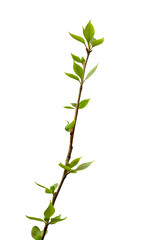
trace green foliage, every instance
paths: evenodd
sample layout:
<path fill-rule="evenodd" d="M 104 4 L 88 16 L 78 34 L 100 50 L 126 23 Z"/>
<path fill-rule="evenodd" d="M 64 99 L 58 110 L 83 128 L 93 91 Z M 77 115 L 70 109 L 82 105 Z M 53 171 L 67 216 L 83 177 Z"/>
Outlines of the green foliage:
<path fill-rule="evenodd" d="M 71 103 L 71 104 L 75 109 L 77 104 L 76 103 Z"/>
<path fill-rule="evenodd" d="M 76 75 L 69 73 L 64 73 L 69 77 L 75 79 L 75 80 L 80 81 L 78 77 Z"/>
<path fill-rule="evenodd" d="M 36 226 L 34 226 L 31 231 L 31 236 L 35 239 L 36 236 L 41 232 L 39 228 Z"/>
<path fill-rule="evenodd" d="M 104 38 L 98 39 L 93 38 L 90 42 L 92 46 L 93 47 L 97 46 L 103 43 L 104 42 Z"/>
<path fill-rule="evenodd" d="M 51 218 L 50 224 L 56 224 L 56 223 L 64 220 L 68 217 L 62 218 L 61 219 L 61 215 L 57 216 L 55 218 Z"/>
<path fill-rule="evenodd" d="M 67 121 L 68 124 L 66 125 L 65 129 L 67 132 L 71 132 L 71 131 L 73 128 L 75 124 L 75 120 L 74 120 L 70 123 Z"/>
<path fill-rule="evenodd" d="M 81 59 L 81 63 L 84 64 L 85 62 L 85 58 L 83 56 Z"/>
<path fill-rule="evenodd" d="M 90 162 L 84 163 L 80 165 L 75 169 L 76 171 L 83 170 L 90 166 L 93 162 L 94 161 Z"/>
<path fill-rule="evenodd" d="M 71 54 L 72 57 L 74 61 L 81 63 L 81 59 L 77 56 L 73 54 Z"/>
<path fill-rule="evenodd" d="M 76 166 L 79 162 L 82 157 L 78 158 L 77 158 L 72 161 L 71 162 L 69 165 L 70 168 L 72 168 Z"/>
<path fill-rule="evenodd" d="M 84 74 L 84 72 L 83 68 L 74 62 L 73 65 L 73 69 L 76 74 L 82 79 Z"/>
<path fill-rule="evenodd" d="M 79 104 L 79 109 L 82 109 L 86 107 L 89 102 L 90 99 L 84 99 L 86 100 L 82 100 Z"/>
<path fill-rule="evenodd" d="M 87 75 L 85 79 L 86 80 L 95 72 L 98 66 L 98 63 Z"/>
<path fill-rule="evenodd" d="M 68 171 L 72 170 L 71 169 L 71 167 L 64 165 L 61 163 L 59 163 L 59 166 L 64 169 Z"/>
<path fill-rule="evenodd" d="M 31 220 L 39 221 L 44 222 L 44 220 L 40 218 L 32 217 L 26 215 L 27 218 Z"/>
<path fill-rule="evenodd" d="M 47 218 L 47 220 L 55 213 L 55 209 L 50 200 L 50 203 L 48 207 L 45 211 L 44 214 L 46 220 Z"/>
<path fill-rule="evenodd" d="M 73 107 L 69 106 L 64 106 L 64 108 L 69 109 L 75 109 Z"/>
<path fill-rule="evenodd" d="M 58 185 L 58 183 L 57 183 L 53 185 L 49 187 L 51 188 L 48 188 L 39 184 L 35 182 L 38 186 L 44 188 L 45 189 L 45 193 L 52 194 L 53 194 Z"/>
<path fill-rule="evenodd" d="M 69 33 L 71 37 L 78 41 L 83 42 L 81 43 L 85 44 L 85 41 L 82 37 Z"/>
<path fill-rule="evenodd" d="M 92 26 L 91 21 L 88 21 L 90 22 L 86 25 L 85 30 L 83 27 L 83 32 L 84 36 L 89 44 L 90 40 L 91 41 L 95 33 L 95 31 L 93 25 Z"/>

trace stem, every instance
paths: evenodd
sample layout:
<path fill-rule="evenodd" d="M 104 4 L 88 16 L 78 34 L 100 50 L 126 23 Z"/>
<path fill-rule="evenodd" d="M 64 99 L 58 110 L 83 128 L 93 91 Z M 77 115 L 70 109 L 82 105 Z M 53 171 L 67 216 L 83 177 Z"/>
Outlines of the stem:
<path fill-rule="evenodd" d="M 75 122 L 75 124 L 71 132 L 70 133 L 70 139 L 68 151 L 65 163 L 67 166 L 67 164 L 70 160 L 71 159 L 71 155 L 73 148 L 73 142 L 75 130 L 75 128 L 77 120 L 79 108 L 79 105 L 82 91 L 84 80 L 84 78 L 86 67 L 91 50 L 89 50 L 86 46 L 87 55 L 86 60 L 83 67 L 84 72 L 83 76 L 81 80 L 81 84 L 79 90 L 77 102 L 74 118 Z M 65 179 L 67 175 L 67 170 L 64 170 L 60 183 L 57 190 L 53 195 L 52 201 L 53 207 L 55 203 L 55 202 L 60 191 Z M 49 223 L 47 222 L 46 221 L 45 226 L 43 232 L 42 239 L 40 240 L 43 240 L 45 238 L 46 232 L 48 228 Z"/>

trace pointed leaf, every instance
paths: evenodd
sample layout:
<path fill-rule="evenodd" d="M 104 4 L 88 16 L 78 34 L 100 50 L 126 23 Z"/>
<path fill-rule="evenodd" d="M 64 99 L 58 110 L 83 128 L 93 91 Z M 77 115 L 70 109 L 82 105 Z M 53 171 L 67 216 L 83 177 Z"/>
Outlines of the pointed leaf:
<path fill-rule="evenodd" d="M 44 220 L 40 218 L 32 217 L 26 215 L 27 218 L 31 220 L 39 221 L 44 222 Z"/>
<path fill-rule="evenodd" d="M 76 105 L 78 104 L 74 103 L 71 103 L 72 106 L 76 108 Z"/>
<path fill-rule="evenodd" d="M 90 166 L 93 162 L 94 161 L 90 162 L 84 163 L 80 165 L 75 169 L 76 171 L 83 170 Z"/>
<path fill-rule="evenodd" d="M 44 215 L 46 219 L 48 219 L 55 213 L 55 209 L 50 200 L 50 203 L 47 209 L 45 210 Z"/>
<path fill-rule="evenodd" d="M 81 43 L 85 44 L 85 41 L 82 37 L 69 33 L 71 37 L 78 41 L 83 42 Z"/>
<path fill-rule="evenodd" d="M 64 165 L 61 163 L 59 163 L 59 166 L 64 169 L 68 171 L 72 170 L 71 169 L 71 167 Z"/>
<path fill-rule="evenodd" d="M 58 187 L 58 183 L 55 183 L 57 184 L 53 184 L 51 187 L 50 185 L 50 189 L 54 192 L 57 187 Z"/>
<path fill-rule="evenodd" d="M 71 54 L 72 57 L 74 61 L 81 63 L 81 59 L 77 56 L 73 54 Z"/>
<path fill-rule="evenodd" d="M 64 108 L 69 109 L 75 109 L 73 107 L 69 106 L 64 106 Z"/>
<path fill-rule="evenodd" d="M 84 71 L 83 68 L 74 62 L 73 67 L 74 72 L 82 79 L 83 75 L 84 75 Z"/>
<path fill-rule="evenodd" d="M 80 81 L 78 77 L 76 75 L 68 73 L 65 73 L 68 77 L 72 78 L 78 81 Z"/>
<path fill-rule="evenodd" d="M 72 168 L 77 165 L 82 157 L 78 158 L 77 158 L 72 161 L 72 162 L 68 165 Z"/>
<path fill-rule="evenodd" d="M 71 131 L 73 128 L 75 124 L 75 120 L 71 121 L 73 122 L 67 124 L 65 128 L 66 131 L 71 132 Z"/>
<path fill-rule="evenodd" d="M 81 59 L 81 63 L 84 64 L 85 60 L 85 58 L 83 56 Z"/>
<path fill-rule="evenodd" d="M 82 108 L 86 107 L 90 100 L 91 99 L 84 99 L 86 100 L 82 100 L 79 104 L 79 109 L 84 109 Z"/>
<path fill-rule="evenodd" d="M 93 38 L 91 41 L 92 47 L 98 46 L 99 45 L 103 43 L 104 42 L 104 38 L 98 39 Z"/>
<path fill-rule="evenodd" d="M 54 218 L 51 218 L 51 220 L 50 224 L 54 224 L 61 221 L 65 220 L 67 217 L 62 219 L 61 220 L 61 215 L 58 216 Z"/>
<path fill-rule="evenodd" d="M 34 226 L 31 231 L 31 236 L 35 239 L 36 236 L 41 232 L 39 228 L 36 226 Z"/>
<path fill-rule="evenodd" d="M 35 183 L 40 187 L 45 188 L 45 193 L 49 193 L 49 194 L 53 193 L 51 189 L 49 189 L 46 187 L 41 185 L 36 182 Z"/>
<path fill-rule="evenodd" d="M 98 63 L 87 75 L 85 79 L 86 80 L 95 72 L 98 66 Z"/>
<path fill-rule="evenodd" d="M 91 21 L 89 21 L 89 22 L 86 26 L 84 30 L 83 28 L 83 32 L 85 39 L 86 37 L 87 42 L 89 43 L 93 37 L 95 32 L 93 25 L 92 26 Z"/>

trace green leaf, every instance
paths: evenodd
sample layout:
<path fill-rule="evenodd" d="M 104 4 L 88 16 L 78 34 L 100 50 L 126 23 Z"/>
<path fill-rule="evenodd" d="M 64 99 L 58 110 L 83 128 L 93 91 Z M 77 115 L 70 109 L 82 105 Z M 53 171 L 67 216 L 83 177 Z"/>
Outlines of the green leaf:
<path fill-rule="evenodd" d="M 71 37 L 78 41 L 83 42 L 81 43 L 85 44 L 85 41 L 82 37 L 69 33 Z"/>
<path fill-rule="evenodd" d="M 32 217 L 26 215 L 27 218 L 31 220 L 34 220 L 44 222 L 44 220 L 40 218 Z"/>
<path fill-rule="evenodd" d="M 89 43 L 93 37 L 95 33 L 95 31 L 93 25 L 92 26 L 91 21 L 89 21 L 89 22 L 86 26 L 84 30 L 83 28 L 83 32 L 85 39 L 86 37 L 87 42 Z"/>
<path fill-rule="evenodd" d="M 42 238 L 42 234 L 41 233 L 39 234 L 35 237 L 35 240 L 41 240 Z"/>
<path fill-rule="evenodd" d="M 92 48 L 93 47 L 97 46 L 103 43 L 104 42 L 104 38 L 98 39 L 93 38 L 90 42 L 92 44 Z"/>
<path fill-rule="evenodd" d="M 50 200 L 50 203 L 47 209 L 45 210 L 44 215 L 46 219 L 48 219 L 55 213 L 55 209 Z"/>
<path fill-rule="evenodd" d="M 34 226 L 31 231 L 31 236 L 35 239 L 36 236 L 41 232 L 39 228 L 36 226 Z"/>
<path fill-rule="evenodd" d="M 82 108 L 86 107 L 89 102 L 90 99 L 84 99 L 86 100 L 82 100 L 79 104 L 79 109 L 84 109 Z"/>
<path fill-rule="evenodd" d="M 94 161 L 90 162 L 84 163 L 80 165 L 75 169 L 76 171 L 83 170 L 90 166 L 93 162 Z"/>
<path fill-rule="evenodd" d="M 58 187 L 58 183 L 55 183 L 57 184 L 53 184 L 51 187 L 50 185 L 50 189 L 54 192 L 57 187 Z"/>
<path fill-rule="evenodd" d="M 49 193 L 50 194 L 54 192 L 52 190 L 47 188 L 47 187 L 41 185 L 36 182 L 35 183 L 40 187 L 45 188 L 45 193 Z"/>
<path fill-rule="evenodd" d="M 78 77 L 76 75 L 68 73 L 65 73 L 68 77 L 72 78 L 78 81 L 80 81 Z"/>
<path fill-rule="evenodd" d="M 95 72 L 98 66 L 98 63 L 87 75 L 85 79 L 86 80 Z"/>
<path fill-rule="evenodd" d="M 71 53 L 71 55 L 74 61 L 81 63 L 81 59 L 77 56 Z"/>
<path fill-rule="evenodd" d="M 64 169 L 68 171 L 72 170 L 71 169 L 71 167 L 64 165 L 61 163 L 59 163 L 59 166 Z"/>
<path fill-rule="evenodd" d="M 61 216 L 61 215 L 57 216 L 55 218 L 51 218 L 51 220 L 50 224 L 54 224 L 61 221 L 65 220 L 67 217 L 62 219 Z"/>
<path fill-rule="evenodd" d="M 83 75 L 84 75 L 84 71 L 83 68 L 74 62 L 73 67 L 74 72 L 82 79 Z"/>
<path fill-rule="evenodd" d="M 75 109 L 73 107 L 69 106 L 64 106 L 64 108 L 69 109 Z"/>
<path fill-rule="evenodd" d="M 83 56 L 81 59 L 81 63 L 84 64 L 85 60 L 85 58 Z"/>
<path fill-rule="evenodd" d="M 77 104 L 76 103 L 71 103 L 71 104 L 75 109 Z"/>
<path fill-rule="evenodd" d="M 71 131 L 73 128 L 75 124 L 75 120 L 71 121 L 73 122 L 67 124 L 65 128 L 66 131 L 71 132 Z"/>
<path fill-rule="evenodd" d="M 68 165 L 72 168 L 77 165 L 82 157 L 78 158 L 77 158 L 72 161 L 72 162 Z"/>

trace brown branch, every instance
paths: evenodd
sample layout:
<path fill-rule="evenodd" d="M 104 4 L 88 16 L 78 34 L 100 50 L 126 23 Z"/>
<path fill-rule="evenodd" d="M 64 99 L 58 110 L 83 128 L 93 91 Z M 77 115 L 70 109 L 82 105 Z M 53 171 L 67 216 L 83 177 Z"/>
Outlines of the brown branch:
<path fill-rule="evenodd" d="M 84 72 L 83 77 L 82 77 L 80 86 L 78 96 L 77 103 L 75 111 L 74 120 L 75 120 L 75 124 L 71 132 L 70 133 L 70 139 L 68 151 L 65 163 L 67 166 L 67 164 L 70 160 L 71 159 L 71 155 L 73 148 L 73 142 L 75 130 L 78 114 L 80 100 L 83 86 L 84 80 L 84 78 L 86 67 L 91 50 L 90 51 L 87 47 L 86 49 L 87 53 L 87 57 L 83 67 Z M 67 175 L 67 170 L 64 170 L 60 183 L 57 190 L 53 195 L 52 201 L 53 207 L 55 203 L 55 202 L 60 191 L 65 179 Z M 45 226 L 43 232 L 42 239 L 40 240 L 43 240 L 45 237 L 48 227 L 49 223 L 47 223 L 49 222 L 45 223 Z"/>

